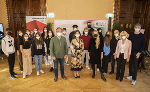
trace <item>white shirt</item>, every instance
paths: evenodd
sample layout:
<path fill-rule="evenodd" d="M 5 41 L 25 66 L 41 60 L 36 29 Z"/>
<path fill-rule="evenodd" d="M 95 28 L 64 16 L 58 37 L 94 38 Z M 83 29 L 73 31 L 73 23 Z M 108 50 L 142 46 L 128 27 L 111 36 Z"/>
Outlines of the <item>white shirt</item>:
<path fill-rule="evenodd" d="M 125 42 L 124 42 L 124 44 L 122 43 L 122 40 L 121 40 L 121 48 L 120 48 L 120 53 L 124 53 L 124 49 L 125 49 Z M 126 40 L 125 41 L 126 41 Z"/>

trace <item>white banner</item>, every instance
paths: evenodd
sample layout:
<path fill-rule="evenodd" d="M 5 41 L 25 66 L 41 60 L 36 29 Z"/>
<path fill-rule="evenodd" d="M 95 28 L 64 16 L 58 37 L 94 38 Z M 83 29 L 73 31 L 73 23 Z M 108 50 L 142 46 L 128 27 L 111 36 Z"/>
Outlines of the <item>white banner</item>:
<path fill-rule="evenodd" d="M 54 20 L 54 34 L 55 32 L 57 27 L 66 28 L 67 32 L 67 36 L 68 40 L 67 38 L 67 43 L 69 43 L 69 34 L 73 31 L 73 27 L 71 26 L 76 25 L 78 25 L 78 29 L 81 33 L 82 35 L 83 33 L 83 31 L 86 26 L 87 28 L 87 22 L 89 22 L 90 21 L 92 25 L 92 28 L 97 29 L 98 28 L 102 28 L 103 32 L 103 34 L 104 36 L 108 28 L 108 20 Z"/>

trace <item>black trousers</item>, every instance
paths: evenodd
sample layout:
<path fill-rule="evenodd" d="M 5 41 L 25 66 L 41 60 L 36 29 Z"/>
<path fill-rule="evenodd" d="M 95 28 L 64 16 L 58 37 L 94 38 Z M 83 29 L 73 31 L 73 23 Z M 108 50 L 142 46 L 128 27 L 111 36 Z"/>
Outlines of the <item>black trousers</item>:
<path fill-rule="evenodd" d="M 129 76 L 132 76 L 132 80 L 136 80 L 137 76 L 138 63 L 138 59 L 136 57 L 136 53 L 135 53 L 131 54 L 131 55 L 129 63 Z"/>
<path fill-rule="evenodd" d="M 102 66 L 103 72 L 107 73 L 108 69 L 108 63 L 110 60 L 110 55 L 106 55 L 108 56 L 103 56 Z"/>
<path fill-rule="evenodd" d="M 95 62 L 94 64 L 93 61 L 97 61 L 97 65 L 98 68 L 100 73 L 102 74 L 103 73 L 101 65 L 101 60 L 99 58 L 99 60 L 95 58 L 94 57 L 91 61 L 91 64 L 94 77 L 95 75 L 95 64 L 96 66 Z"/>
<path fill-rule="evenodd" d="M 8 59 L 9 69 L 10 75 L 14 75 L 14 70 L 15 58 L 15 53 L 11 54 L 9 54 Z"/>
<path fill-rule="evenodd" d="M 123 80 L 125 69 L 126 59 L 124 59 L 124 54 L 120 54 L 119 57 L 118 59 L 117 57 L 117 69 L 116 78 L 120 78 L 120 80 Z"/>
<path fill-rule="evenodd" d="M 114 55 L 111 55 L 111 72 L 115 73 L 114 72 L 115 66 L 115 62 Z"/>

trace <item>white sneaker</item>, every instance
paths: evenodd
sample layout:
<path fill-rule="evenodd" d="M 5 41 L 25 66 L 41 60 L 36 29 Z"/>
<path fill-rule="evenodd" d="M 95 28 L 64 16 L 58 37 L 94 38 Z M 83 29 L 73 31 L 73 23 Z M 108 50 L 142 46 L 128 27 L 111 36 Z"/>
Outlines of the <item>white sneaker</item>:
<path fill-rule="evenodd" d="M 99 69 L 96 70 L 99 71 Z"/>
<path fill-rule="evenodd" d="M 103 74 L 105 75 L 107 73 L 104 72 Z"/>
<path fill-rule="evenodd" d="M 42 70 L 39 71 L 43 74 L 45 72 Z"/>
<path fill-rule="evenodd" d="M 134 85 L 136 84 L 136 81 L 134 80 L 133 79 L 131 84 Z"/>
<path fill-rule="evenodd" d="M 88 66 L 85 67 L 88 69 L 90 69 L 90 67 Z"/>
<path fill-rule="evenodd" d="M 41 75 L 40 74 L 38 70 L 37 72 L 37 76 Z"/>
<path fill-rule="evenodd" d="M 23 75 L 23 79 L 27 78 L 26 77 L 26 75 Z"/>
<path fill-rule="evenodd" d="M 127 76 L 128 81 L 129 80 L 132 79 L 132 76 Z"/>

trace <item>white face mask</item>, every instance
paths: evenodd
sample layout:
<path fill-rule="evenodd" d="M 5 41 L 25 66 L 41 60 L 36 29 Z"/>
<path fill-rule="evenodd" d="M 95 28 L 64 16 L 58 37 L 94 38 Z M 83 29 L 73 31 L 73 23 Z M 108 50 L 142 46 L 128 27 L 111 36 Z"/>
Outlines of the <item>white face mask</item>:
<path fill-rule="evenodd" d="M 66 35 L 66 32 L 63 32 L 64 35 Z"/>
<path fill-rule="evenodd" d="M 85 35 L 88 35 L 88 32 L 85 32 Z"/>
<path fill-rule="evenodd" d="M 35 35 L 37 32 L 38 31 L 34 31 Z"/>
<path fill-rule="evenodd" d="M 35 38 L 37 38 L 39 41 L 40 37 L 39 36 Z"/>
<path fill-rule="evenodd" d="M 76 28 L 72 29 L 75 31 L 78 29 Z"/>
<path fill-rule="evenodd" d="M 47 32 L 47 30 L 44 30 L 44 32 Z"/>
<path fill-rule="evenodd" d="M 23 34 L 24 33 L 19 33 L 19 36 L 22 36 Z"/>
<path fill-rule="evenodd" d="M 47 34 L 50 36 L 52 36 L 52 33 Z"/>
<path fill-rule="evenodd" d="M 116 38 L 117 36 L 118 38 L 119 34 L 115 34 L 114 34 Z"/>
<path fill-rule="evenodd" d="M 126 38 L 126 36 L 122 36 L 122 39 L 125 40 Z"/>
<path fill-rule="evenodd" d="M 25 32 L 29 35 L 31 33 L 29 32 Z"/>
<path fill-rule="evenodd" d="M 29 37 L 24 37 L 25 40 L 29 39 L 27 38 Z"/>
<path fill-rule="evenodd" d="M 57 35 L 58 36 L 62 36 L 62 33 L 58 32 Z"/>
<path fill-rule="evenodd" d="M 80 37 L 80 34 L 75 34 L 76 37 Z"/>

